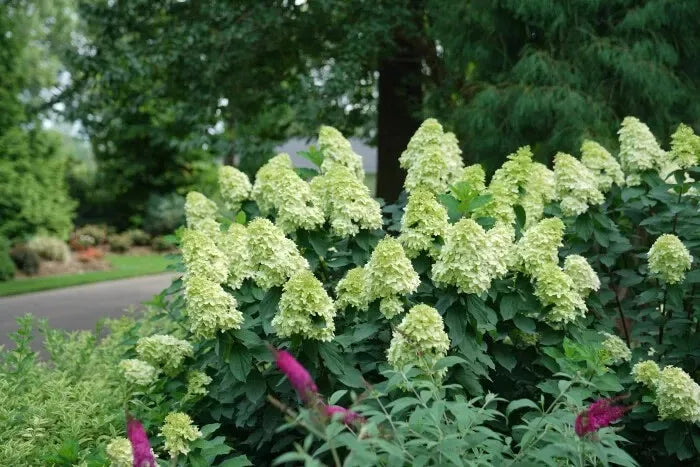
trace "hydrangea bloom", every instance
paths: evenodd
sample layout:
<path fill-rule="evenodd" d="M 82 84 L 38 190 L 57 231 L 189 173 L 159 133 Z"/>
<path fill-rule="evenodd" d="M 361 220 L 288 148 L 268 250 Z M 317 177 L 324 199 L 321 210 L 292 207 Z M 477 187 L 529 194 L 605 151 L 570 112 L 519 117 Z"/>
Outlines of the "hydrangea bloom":
<path fill-rule="evenodd" d="M 526 214 L 526 220 L 525 227 L 527 228 L 534 224 L 542 218 L 545 204 L 555 199 L 556 195 L 556 185 L 555 174 L 543 164 L 534 161 L 530 168 L 531 173 L 525 184 L 525 193 L 521 196 L 520 203 Z"/>
<path fill-rule="evenodd" d="M 187 270 L 186 279 L 193 276 L 205 278 L 216 283 L 221 283 L 225 281 L 228 275 L 228 259 L 224 253 L 216 246 L 215 239 L 203 232 L 196 230 L 186 229 L 182 235 L 181 248 L 183 256 L 183 260 Z"/>
<path fill-rule="evenodd" d="M 302 257 L 293 241 L 285 237 L 282 231 L 265 218 L 256 218 L 248 224 L 247 230 L 248 234 L 248 242 L 252 271 L 251 276 L 257 286 L 265 290 L 274 287 L 283 285 L 290 276 L 303 269 L 308 269 L 308 262 Z"/>
<path fill-rule="evenodd" d="M 334 165 L 340 165 L 349 169 L 360 182 L 363 182 L 365 176 L 363 168 L 363 158 L 354 152 L 349 141 L 335 128 L 328 126 L 321 126 L 319 132 L 318 143 L 324 157 L 321 167 L 321 172 L 326 174 Z"/>
<path fill-rule="evenodd" d="M 226 206 L 231 210 L 235 212 L 241 209 L 241 203 L 249 198 L 252 186 L 246 174 L 234 167 L 225 165 L 220 167 L 218 174 L 218 184 L 220 193 Z"/>
<path fill-rule="evenodd" d="M 297 393 L 300 399 L 305 402 L 314 397 L 317 393 L 318 389 L 310 374 L 290 353 L 284 350 L 278 350 L 274 350 L 276 364 L 277 368 L 287 377 L 290 383 Z"/>
<path fill-rule="evenodd" d="M 207 394 L 207 390 L 206 386 L 212 382 L 212 378 L 205 373 L 201 371 L 189 371 L 187 378 L 187 396 L 201 396 Z"/>
<path fill-rule="evenodd" d="M 534 294 L 544 306 L 553 306 L 545 317 L 546 321 L 555 326 L 562 325 L 575 321 L 578 318 L 584 316 L 587 309 L 583 299 L 576 290 L 572 279 L 555 263 L 547 263 L 538 268 L 535 278 Z"/>
<path fill-rule="evenodd" d="M 681 168 L 685 169 L 693 166 L 700 165 L 700 136 L 696 135 L 691 127 L 681 123 L 671 137 L 671 155 L 674 162 Z"/>
<path fill-rule="evenodd" d="M 598 188 L 598 181 L 593 173 L 589 170 L 580 162 L 572 156 L 566 153 L 558 152 L 554 159 L 554 172 L 555 176 L 557 197 L 561 200 L 560 204 L 563 214 L 567 216 L 576 216 L 582 214 L 588 210 L 589 205 L 594 205 L 601 204 L 605 198 Z"/>
<path fill-rule="evenodd" d="M 515 220 L 515 214 L 513 207 L 519 202 L 521 190 L 526 190 L 529 180 L 533 173 L 532 153 L 528 145 L 507 156 L 506 161 L 493 175 L 486 192 L 492 195 L 492 201 L 476 212 L 477 216 L 490 216 L 501 222 L 512 224 Z"/>
<path fill-rule="evenodd" d="M 187 414 L 179 412 L 169 413 L 165 418 L 164 423 L 161 429 L 161 435 L 165 441 L 164 446 L 172 458 L 176 458 L 180 454 L 187 455 L 190 450 L 190 443 L 200 438 L 202 434 L 197 427 L 193 425 L 193 421 Z"/>
<path fill-rule="evenodd" d="M 663 279 L 667 283 L 672 284 L 680 282 L 684 280 L 686 271 L 690 269 L 693 259 L 688 250 L 678 237 L 672 234 L 663 234 L 653 244 L 648 253 L 648 258 L 649 270 Z"/>
<path fill-rule="evenodd" d="M 245 279 L 251 277 L 251 262 L 250 253 L 248 245 L 248 233 L 245 225 L 234 223 L 229 226 L 228 232 L 220 235 L 218 245 L 221 251 L 226 255 L 228 262 L 228 276 L 226 282 L 233 290 L 239 289 Z"/>
<path fill-rule="evenodd" d="M 292 232 L 298 229 L 312 230 L 325 222 L 323 214 L 312 195 L 310 186 L 293 170 L 289 156 L 285 154 L 280 154 L 266 163 L 257 173 L 252 195 L 263 213 L 267 214 L 274 208 L 276 212 L 276 223 L 284 232 Z"/>
<path fill-rule="evenodd" d="M 626 184 L 631 186 L 639 184 L 641 181 L 639 177 L 640 173 L 647 170 L 662 168 L 665 164 L 666 154 L 660 147 L 654 136 L 646 125 L 634 117 L 629 116 L 625 117 L 618 132 L 619 136 L 620 148 L 619 157 L 621 166 L 627 177 Z"/>
<path fill-rule="evenodd" d="M 440 147 L 444 134 L 441 124 L 435 118 L 429 118 L 423 122 L 411 138 L 406 148 L 401 155 L 399 159 L 401 167 L 408 170 L 423 156 L 427 147 Z"/>
<path fill-rule="evenodd" d="M 196 191 L 192 191 L 187 194 L 185 204 L 185 213 L 187 226 L 192 229 L 199 229 L 199 224 L 206 219 L 213 220 L 218 212 L 218 208 L 215 202 L 209 199 L 204 195 Z"/>
<path fill-rule="evenodd" d="M 393 296 L 389 297 L 383 298 L 380 301 L 379 308 L 380 312 L 387 318 L 390 319 L 402 313 L 404 310 L 403 304 L 401 300 L 398 296 Z"/>
<path fill-rule="evenodd" d="M 146 362 L 136 359 L 124 359 L 119 364 L 119 368 L 126 380 L 130 383 L 140 386 L 147 386 L 155 382 L 158 375 L 158 370 Z"/>
<path fill-rule="evenodd" d="M 237 303 L 234 297 L 224 291 L 220 285 L 203 277 L 196 276 L 186 279 L 185 289 L 186 308 L 191 331 L 197 336 L 206 339 L 213 338 L 217 332 L 240 328 L 244 320 L 242 313 L 237 308 Z"/>
<path fill-rule="evenodd" d="M 558 265 L 558 248 L 562 246 L 562 241 L 564 229 L 564 225 L 560 218 L 547 218 L 526 230 L 516 246 L 516 258 L 518 270 L 529 275 L 536 275 L 538 270 L 545 265 L 553 263 Z"/>
<path fill-rule="evenodd" d="M 396 370 L 401 370 L 410 363 L 429 372 L 438 361 L 445 356 L 450 346 L 450 340 L 444 329 L 444 324 L 442 318 L 436 309 L 424 304 L 419 304 L 410 309 L 397 328 L 393 332 L 391 343 L 387 353 L 388 361 Z"/>
<path fill-rule="evenodd" d="M 602 343 L 602 349 L 603 359 L 609 364 L 615 364 L 631 360 L 631 351 L 624 341 L 617 336 L 603 331 L 601 334 L 606 337 Z"/>
<path fill-rule="evenodd" d="M 459 171 L 456 183 L 464 182 L 468 183 L 470 187 L 479 192 L 486 190 L 485 181 L 485 172 L 483 168 L 480 164 L 474 164 L 466 167 Z"/>
<path fill-rule="evenodd" d="M 184 340 L 178 339 L 170 335 L 154 335 L 152 336 L 140 338 L 137 343 L 136 350 L 141 359 L 157 367 L 162 368 L 165 373 L 171 375 L 176 374 L 185 358 L 193 355 L 193 349 L 191 344 Z"/>
<path fill-rule="evenodd" d="M 127 436 L 131 444 L 131 450 L 133 454 L 133 467 L 156 467 L 155 457 L 145 430 L 141 423 L 137 420 L 127 415 Z"/>
<path fill-rule="evenodd" d="M 589 140 L 584 140 L 581 147 L 581 163 L 593 173 L 598 183 L 598 189 L 604 193 L 608 191 L 614 183 L 621 187 L 624 183 L 624 174 L 617 160 L 601 145 L 596 142 Z"/>
<path fill-rule="evenodd" d="M 407 295 L 416 291 L 421 282 L 411 263 L 397 239 L 386 237 L 379 241 L 366 266 L 366 274 L 368 293 L 370 301 L 382 298 L 389 298 L 396 295 Z"/>
<path fill-rule="evenodd" d="M 592 291 L 597 291 L 600 287 L 600 281 L 597 274 L 592 268 L 585 258 L 579 255 L 570 255 L 565 258 L 563 270 L 572 280 L 575 288 L 579 294 L 585 297 Z"/>
<path fill-rule="evenodd" d="M 400 158 L 400 165 L 407 170 L 405 185 L 406 191 L 411 192 L 420 188 L 437 194 L 446 192 L 450 184 L 454 182 L 461 173 L 462 165 L 461 152 L 455 135 L 451 133 L 444 133 L 442 127 L 437 120 L 431 118 L 424 121 L 412 137 Z"/>
<path fill-rule="evenodd" d="M 444 236 L 449 224 L 447 211 L 431 192 L 420 189 L 412 192 L 409 196 L 401 222 L 401 232 L 399 239 L 408 257 L 413 259 L 423 251 L 429 252 L 432 257 L 438 252 L 433 243 L 436 238 Z"/>
<path fill-rule="evenodd" d="M 361 228 L 369 230 L 381 228 L 382 224 L 381 210 L 378 202 L 371 197 L 368 187 L 361 181 L 356 178 L 351 170 L 341 165 L 336 165 L 328 170 L 325 174 L 313 178 L 311 182 L 311 190 L 329 221 L 332 234 L 341 237 L 356 235 Z"/>
<path fill-rule="evenodd" d="M 539 342 L 540 338 L 540 334 L 535 332 L 536 333 L 528 332 L 524 332 L 517 328 L 510 331 L 509 336 L 513 344 L 518 348 L 526 348 L 534 346 Z"/>
<path fill-rule="evenodd" d="M 111 440 L 106 447 L 105 451 L 111 463 L 111 466 L 118 467 L 132 467 L 133 457 L 131 444 L 127 438 L 119 437 Z"/>
<path fill-rule="evenodd" d="M 329 341 L 333 338 L 335 329 L 334 319 L 336 312 L 334 304 L 324 289 L 322 284 L 309 270 L 302 270 L 291 277 L 284 286 L 282 295 L 279 304 L 279 311 L 272 320 L 272 325 L 280 337 L 288 337 L 294 335 L 300 335 L 305 338 Z"/>
<path fill-rule="evenodd" d="M 357 267 L 348 271 L 345 276 L 338 283 L 335 290 L 337 298 L 335 303 L 338 309 L 343 309 L 348 306 L 352 306 L 359 310 L 363 310 L 367 308 L 369 304 L 369 297 L 367 291 L 367 282 L 365 269 L 361 267 Z"/>
<path fill-rule="evenodd" d="M 692 423 L 696 423 L 700 421 L 700 387 L 686 372 L 679 368 L 670 365 L 664 367 L 656 381 L 656 398 L 655 402 L 661 419 L 674 419 Z"/>
<path fill-rule="evenodd" d="M 486 233 L 488 248 L 487 247 L 488 254 L 486 260 L 487 270 L 492 279 L 497 279 L 505 275 L 513 264 L 515 259 L 515 246 L 514 242 L 515 234 L 515 230 L 510 224 L 498 223 Z"/>
<path fill-rule="evenodd" d="M 578 436 L 584 436 L 585 434 L 594 432 L 601 428 L 606 427 L 623 416 L 627 411 L 631 410 L 631 406 L 614 405 L 616 399 L 599 399 L 578 415 L 575 422 L 575 431 Z"/>
<path fill-rule="evenodd" d="M 644 385 L 652 389 L 654 388 L 660 375 L 661 371 L 657 363 L 652 360 L 648 360 L 637 363 L 633 366 L 631 374 L 633 375 L 635 381 Z"/>
<path fill-rule="evenodd" d="M 443 247 L 432 269 L 433 280 L 439 284 L 455 285 L 461 293 L 470 293 L 481 294 L 489 289 L 492 277 L 489 263 L 495 261 L 489 247 L 489 241 L 483 228 L 472 219 L 463 218 L 448 229 Z"/>

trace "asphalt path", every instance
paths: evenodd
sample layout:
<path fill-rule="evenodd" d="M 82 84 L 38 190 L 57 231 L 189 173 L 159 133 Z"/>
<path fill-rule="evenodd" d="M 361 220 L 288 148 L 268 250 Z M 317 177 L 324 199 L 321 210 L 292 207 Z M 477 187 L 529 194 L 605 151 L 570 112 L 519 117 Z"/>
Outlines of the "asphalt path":
<path fill-rule="evenodd" d="M 7 349 L 12 347 L 8 334 L 17 330 L 16 318 L 30 313 L 37 317 L 47 318 L 51 327 L 69 330 L 95 329 L 96 322 L 102 317 L 118 317 L 124 314 L 126 310 L 132 307 L 137 309 L 143 307 L 142 303 L 150 300 L 152 296 L 169 286 L 176 274 L 166 273 L 83 285 L 0 298 L 0 343 Z"/>

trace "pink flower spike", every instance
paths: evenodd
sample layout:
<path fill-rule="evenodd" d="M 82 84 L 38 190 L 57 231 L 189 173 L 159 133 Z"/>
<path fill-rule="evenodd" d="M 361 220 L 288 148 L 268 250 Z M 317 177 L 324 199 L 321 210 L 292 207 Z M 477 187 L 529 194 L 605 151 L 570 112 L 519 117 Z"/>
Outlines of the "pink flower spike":
<path fill-rule="evenodd" d="M 366 420 L 361 416 L 355 412 L 340 406 L 336 405 L 324 406 L 324 411 L 327 416 L 332 417 L 336 414 L 344 414 L 343 421 L 345 424 L 349 424 L 357 422 L 362 423 Z"/>
<path fill-rule="evenodd" d="M 594 432 L 601 428 L 606 427 L 615 421 L 623 417 L 625 413 L 631 409 L 631 406 L 612 405 L 618 398 L 612 399 L 599 399 L 578 415 L 575 422 L 575 431 L 578 436 L 581 437 L 588 433 Z"/>
<path fill-rule="evenodd" d="M 127 436 L 131 443 L 133 455 L 133 467 L 156 467 L 156 464 L 153 452 L 151 448 L 150 443 L 145 430 L 140 422 L 127 414 Z"/>
<path fill-rule="evenodd" d="M 291 354 L 284 350 L 274 350 L 276 358 L 276 364 L 279 370 L 285 374 L 296 391 L 302 401 L 307 402 L 311 397 L 317 393 L 318 389 L 309 373 Z"/>

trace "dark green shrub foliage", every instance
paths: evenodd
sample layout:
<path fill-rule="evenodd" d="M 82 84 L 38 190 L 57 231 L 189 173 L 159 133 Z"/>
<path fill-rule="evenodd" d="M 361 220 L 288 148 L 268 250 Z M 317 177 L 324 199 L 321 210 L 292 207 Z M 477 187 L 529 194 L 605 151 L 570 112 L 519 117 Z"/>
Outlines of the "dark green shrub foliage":
<path fill-rule="evenodd" d="M 15 266 L 9 252 L 10 245 L 8 240 L 0 235 L 0 281 L 5 281 L 13 278 L 15 273 Z"/>
<path fill-rule="evenodd" d="M 134 245 L 141 246 L 146 246 L 150 245 L 152 239 L 150 235 L 146 232 L 140 229 L 132 229 L 126 232 L 130 237 Z"/>
<path fill-rule="evenodd" d="M 184 197 L 176 193 L 172 193 L 168 195 L 153 195 L 148 199 L 143 224 L 143 229 L 153 235 L 169 234 L 184 223 Z"/>
<path fill-rule="evenodd" d="M 118 252 L 125 252 L 131 247 L 133 243 L 131 235 L 127 232 L 119 234 L 110 234 L 107 238 L 107 242 L 109 246 L 111 251 Z"/>
<path fill-rule="evenodd" d="M 10 255 L 15 264 L 19 270 L 28 275 L 35 275 L 39 270 L 41 260 L 37 252 L 23 244 L 19 244 L 12 248 Z"/>

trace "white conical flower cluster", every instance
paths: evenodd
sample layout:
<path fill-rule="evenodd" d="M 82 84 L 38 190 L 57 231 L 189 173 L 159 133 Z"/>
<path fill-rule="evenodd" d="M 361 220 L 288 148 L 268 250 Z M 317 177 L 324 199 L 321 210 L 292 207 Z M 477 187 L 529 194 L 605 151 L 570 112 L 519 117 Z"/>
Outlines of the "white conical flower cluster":
<path fill-rule="evenodd" d="M 413 259 L 422 252 L 427 252 L 431 256 L 435 256 L 438 251 L 434 244 L 438 239 L 443 237 L 449 225 L 447 210 L 435 197 L 431 192 L 420 189 L 412 192 L 409 196 L 401 222 L 401 232 L 399 239 L 408 257 Z"/>
<path fill-rule="evenodd" d="M 293 232 L 298 229 L 313 230 L 324 223 L 323 212 L 312 195 L 310 186 L 294 171 L 289 154 L 280 154 L 266 163 L 257 173 L 252 195 L 263 213 L 268 214 L 275 210 L 276 224 L 285 232 Z"/>
<path fill-rule="evenodd" d="M 593 173 L 598 183 L 598 189 L 604 193 L 608 191 L 614 183 L 621 187 L 624 183 L 624 174 L 617 160 L 601 145 L 596 142 L 590 140 L 586 140 L 582 143 L 581 150 L 581 163 Z"/>
<path fill-rule="evenodd" d="M 410 309 L 397 328 L 393 331 L 393 336 L 387 353 L 388 361 L 397 371 L 401 371 L 407 365 L 411 364 L 426 371 L 431 371 L 437 362 L 446 355 L 450 345 L 450 340 L 444 329 L 444 324 L 442 318 L 436 309 L 424 304 L 419 304 Z"/>
<path fill-rule="evenodd" d="M 218 208 L 215 202 L 209 199 L 204 195 L 196 191 L 192 191 L 187 194 L 185 204 L 185 213 L 187 226 L 192 229 L 210 231 L 218 211 Z"/>
<path fill-rule="evenodd" d="M 279 304 L 279 311 L 272 320 L 272 325 L 280 337 L 288 337 L 294 335 L 299 335 L 305 338 L 326 341 L 333 339 L 335 327 L 334 320 L 336 310 L 333 302 L 324 289 L 322 284 L 309 270 L 302 270 L 291 277 L 284 286 L 282 295 Z"/>
<path fill-rule="evenodd" d="M 242 202 L 249 198 L 252 187 L 247 175 L 234 167 L 225 165 L 220 167 L 218 174 L 219 191 L 227 207 L 234 212 L 238 211 L 241 207 Z"/>
<path fill-rule="evenodd" d="M 582 214 L 587 211 L 590 205 L 597 205 L 602 203 L 604 199 L 603 193 L 598 188 L 599 183 L 593 172 L 589 170 L 580 162 L 572 156 L 566 153 L 558 152 L 554 159 L 554 170 L 556 185 L 557 198 L 560 199 L 560 205 L 562 212 L 565 216 L 576 216 Z"/>
<path fill-rule="evenodd" d="M 638 119 L 634 117 L 629 116 L 625 117 L 618 132 L 619 136 L 620 147 L 619 158 L 622 169 L 626 176 L 626 184 L 630 186 L 638 185 L 641 181 L 640 176 L 642 172 L 653 169 L 658 170 L 662 170 L 666 165 L 668 158 L 666 152 L 662 150 L 654 136 L 646 125 Z"/>

